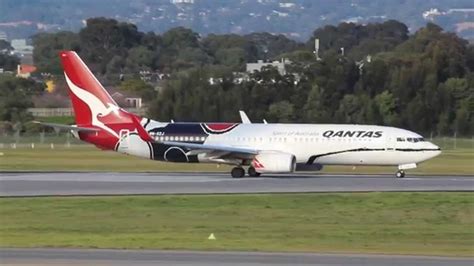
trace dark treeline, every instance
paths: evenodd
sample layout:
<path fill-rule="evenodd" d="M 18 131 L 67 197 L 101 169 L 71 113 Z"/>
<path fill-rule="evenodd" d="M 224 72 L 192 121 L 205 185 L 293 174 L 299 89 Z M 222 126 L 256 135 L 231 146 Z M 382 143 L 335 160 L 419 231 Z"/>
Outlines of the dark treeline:
<path fill-rule="evenodd" d="M 389 125 L 407 128 L 421 133 L 439 135 L 472 135 L 474 131 L 474 47 L 465 40 L 430 23 L 411 35 L 404 24 L 393 20 L 375 24 L 361 25 L 346 23 L 316 29 L 307 43 L 299 43 L 283 36 L 266 33 L 255 33 L 241 36 L 232 34 L 201 37 L 196 33 L 186 28 L 174 28 L 160 35 L 138 31 L 135 25 L 104 18 L 94 18 L 87 21 L 87 26 L 78 33 L 66 32 L 38 34 L 34 38 L 34 59 L 41 72 L 61 73 L 57 52 L 62 49 L 75 49 L 106 84 L 129 87 L 136 83 L 146 97 L 151 117 L 159 120 L 196 121 L 238 121 L 238 109 L 246 110 L 251 119 L 259 121 L 264 118 L 271 122 L 340 123 L 356 123 Z M 261 59 L 278 60 L 282 58 L 291 59 L 286 75 L 280 75 L 276 69 L 270 67 L 250 74 L 248 78 L 238 79 L 245 68 L 245 63 Z M 142 70 L 171 74 L 169 78 L 159 83 L 160 90 L 154 90 L 152 86 L 143 86 L 134 81 Z M 316 60 L 313 51 L 315 37 L 320 39 L 320 60 Z M 122 73 L 127 77 L 123 82 L 119 78 Z M 210 77 L 219 82 L 209 82 Z M 340 50 L 344 46 L 344 56 Z"/>

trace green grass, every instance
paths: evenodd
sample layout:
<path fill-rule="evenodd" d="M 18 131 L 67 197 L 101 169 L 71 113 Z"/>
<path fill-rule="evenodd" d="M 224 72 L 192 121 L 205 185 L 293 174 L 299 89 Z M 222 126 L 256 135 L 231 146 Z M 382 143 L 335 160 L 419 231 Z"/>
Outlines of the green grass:
<path fill-rule="evenodd" d="M 221 166 L 206 164 L 188 164 L 166 163 L 128 156 L 108 151 L 102 151 L 91 146 L 87 145 L 74 145 L 70 148 L 65 148 L 64 145 L 55 145 L 54 151 L 47 145 L 36 146 L 35 149 L 27 148 L 22 148 L 12 149 L 9 147 L 0 150 L 3 154 L 0 158 L 0 171 L 56 171 L 60 170 L 69 171 L 126 171 L 130 172 L 141 171 L 223 171 L 227 172 L 230 168 L 227 166 Z M 469 175 L 474 173 L 474 153 L 472 149 L 464 148 L 460 148 L 455 150 L 444 150 L 441 155 L 424 163 L 420 164 L 417 169 L 410 170 L 406 171 L 411 174 L 450 174 Z M 387 173 L 394 174 L 396 167 L 358 167 L 354 169 L 350 166 L 326 166 L 321 173 Z"/>
<path fill-rule="evenodd" d="M 8 149 L 0 150 L 3 154 L 0 158 L 0 171 L 119 171 L 130 172 L 141 171 L 145 172 L 152 171 L 216 171 L 221 170 L 216 165 L 204 164 L 179 164 L 156 161 L 125 155 L 111 151 L 103 151 L 94 147 L 86 145 L 77 145 L 70 148 L 58 147 L 54 149 L 43 147 L 33 149 L 29 148 Z"/>
<path fill-rule="evenodd" d="M 354 193 L 237 195 L 80 197 L 14 198 L 0 198 L 0 247 L 69 247 L 92 248 L 168 249 L 289 251 L 312 252 L 349 252 L 467 256 L 474 256 L 474 198 L 472 193 L 443 192 L 437 193 Z M 210 233 L 214 233 L 217 240 L 206 240 Z"/>

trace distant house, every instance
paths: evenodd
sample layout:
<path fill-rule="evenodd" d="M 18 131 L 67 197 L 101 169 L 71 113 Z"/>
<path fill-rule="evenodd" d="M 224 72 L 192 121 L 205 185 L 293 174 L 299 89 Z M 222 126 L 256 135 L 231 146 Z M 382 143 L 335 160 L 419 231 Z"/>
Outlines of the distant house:
<path fill-rule="evenodd" d="M 133 93 L 129 92 L 118 91 L 113 89 L 108 90 L 113 99 L 117 102 L 119 106 L 126 108 L 143 108 L 143 102 L 141 97 Z"/>
<path fill-rule="evenodd" d="M 26 64 L 21 64 L 17 66 L 17 77 L 25 78 L 29 78 L 33 72 L 34 72 L 38 69 L 35 66 Z"/>
<path fill-rule="evenodd" d="M 258 60 L 257 63 L 247 63 L 246 66 L 246 71 L 250 73 L 252 73 L 255 71 L 261 71 L 262 68 L 266 66 L 272 66 L 276 68 L 280 74 L 281 75 L 285 75 L 286 73 L 285 65 L 290 63 L 291 62 L 287 59 L 282 59 L 281 61 L 265 62 L 262 60 Z"/>

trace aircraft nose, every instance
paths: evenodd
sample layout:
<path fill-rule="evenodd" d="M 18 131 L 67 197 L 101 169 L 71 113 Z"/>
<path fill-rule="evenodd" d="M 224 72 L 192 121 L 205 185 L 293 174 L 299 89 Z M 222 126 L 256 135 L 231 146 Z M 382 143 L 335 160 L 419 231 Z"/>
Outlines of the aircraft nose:
<path fill-rule="evenodd" d="M 433 157 L 435 157 L 441 154 L 441 148 L 438 146 L 430 142 L 429 143 L 430 148 L 428 149 L 432 150 L 433 154 Z"/>

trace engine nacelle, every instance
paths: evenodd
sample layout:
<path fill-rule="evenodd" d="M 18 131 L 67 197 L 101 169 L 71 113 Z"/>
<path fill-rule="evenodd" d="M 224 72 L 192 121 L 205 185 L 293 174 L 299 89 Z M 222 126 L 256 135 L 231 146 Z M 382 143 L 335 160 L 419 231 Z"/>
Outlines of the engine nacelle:
<path fill-rule="evenodd" d="M 296 169 L 296 171 L 321 171 L 323 169 L 323 165 L 316 163 L 308 165 L 308 164 L 303 163 L 301 164 L 297 164 Z"/>
<path fill-rule="evenodd" d="M 274 151 L 262 151 L 252 160 L 251 165 L 255 168 L 256 172 L 261 173 L 290 173 L 295 171 L 296 165 L 296 157 L 292 154 Z"/>

